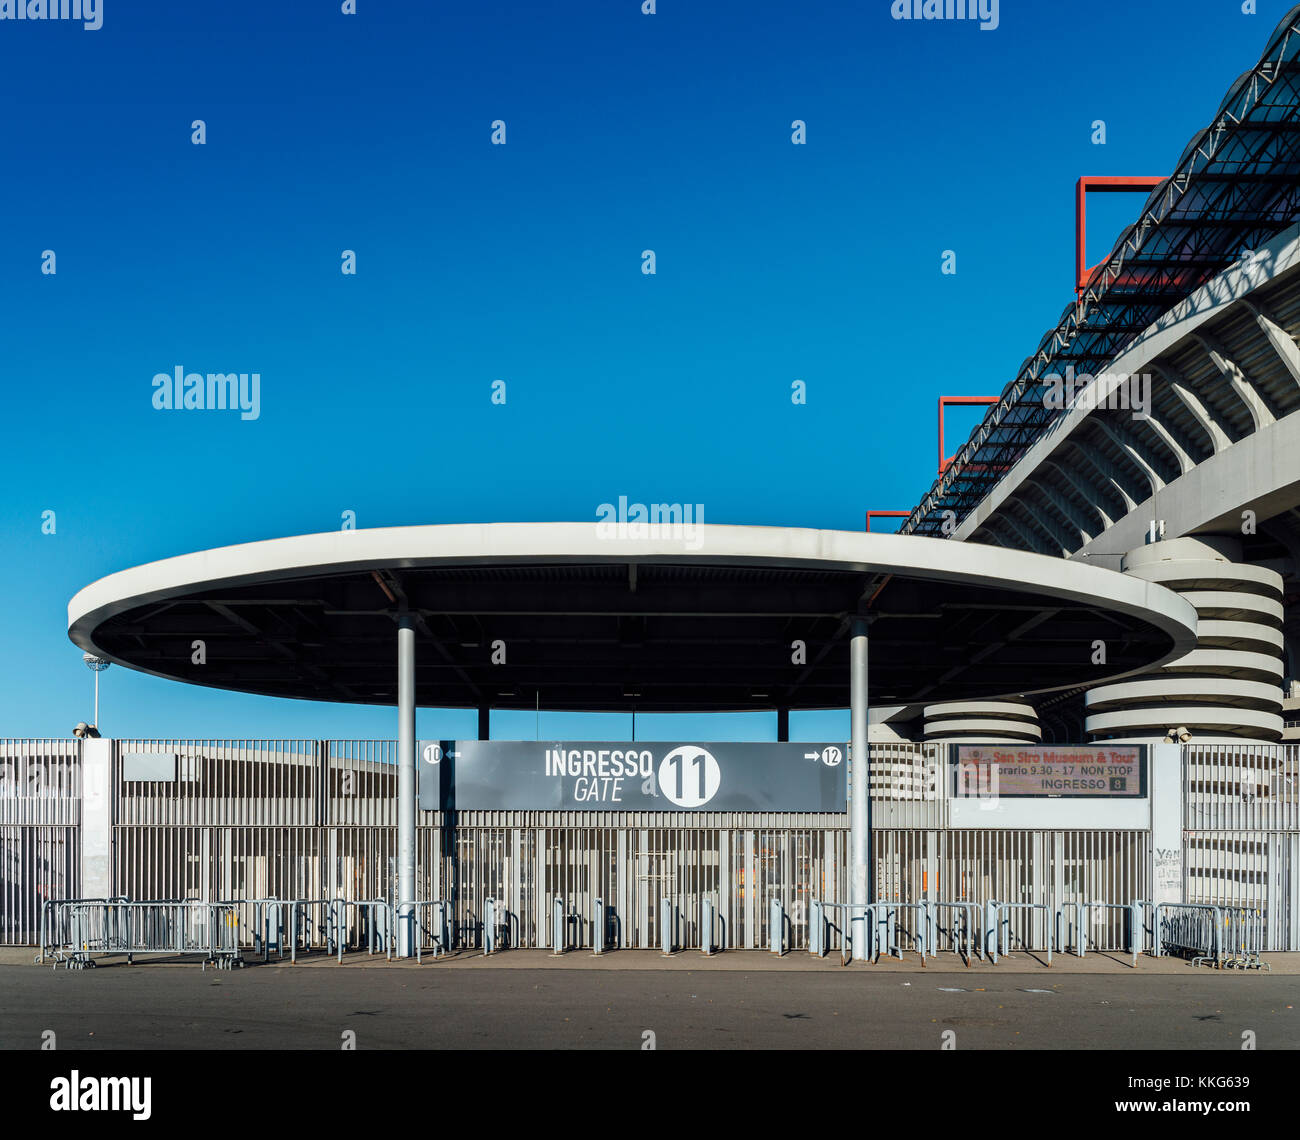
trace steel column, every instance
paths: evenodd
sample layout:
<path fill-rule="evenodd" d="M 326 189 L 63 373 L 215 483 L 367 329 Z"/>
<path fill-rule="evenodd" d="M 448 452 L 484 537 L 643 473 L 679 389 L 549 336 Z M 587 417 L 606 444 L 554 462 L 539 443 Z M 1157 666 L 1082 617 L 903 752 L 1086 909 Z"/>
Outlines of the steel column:
<path fill-rule="evenodd" d="M 850 903 L 865 904 L 873 901 L 870 869 L 871 857 L 870 792 L 868 730 L 868 618 L 858 618 L 853 621 L 850 651 L 850 689 L 852 762 L 850 796 Z M 864 962 L 869 953 L 866 917 L 861 911 L 852 920 L 852 958 Z"/>
<path fill-rule="evenodd" d="M 414 621 L 410 613 L 402 612 L 398 619 L 398 861 L 398 901 L 416 900 L 416 788 L 415 679 L 415 638 Z M 410 957 L 413 953 L 413 919 L 398 915 L 398 957 Z"/>

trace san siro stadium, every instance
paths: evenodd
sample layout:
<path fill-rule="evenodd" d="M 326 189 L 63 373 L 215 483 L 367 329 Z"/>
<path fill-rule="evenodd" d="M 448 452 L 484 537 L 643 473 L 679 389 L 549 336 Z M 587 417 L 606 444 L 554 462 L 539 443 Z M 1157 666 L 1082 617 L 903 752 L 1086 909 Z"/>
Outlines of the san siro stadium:
<path fill-rule="evenodd" d="M 674 511 L 613 529 L 592 522 L 423 526 L 301 536 L 204 551 L 128 569 L 87 586 L 69 602 L 69 637 L 93 658 L 191 684 L 281 697 L 396 707 L 394 740 L 121 740 L 97 736 L 0 742 L 0 940 L 84 965 L 98 952 L 375 952 L 405 956 L 514 948 L 835 951 L 860 960 L 887 953 L 1170 952 L 1217 964 L 1260 965 L 1267 951 L 1300 950 L 1300 246 L 1300 7 L 1295 8 L 1147 199 L 1104 263 L 1080 271 L 1076 296 L 894 534 L 686 524 Z M 492 709 L 776 712 L 776 739 L 766 743 L 492 740 Z M 417 740 L 417 707 L 478 709 L 476 740 Z M 790 711 L 850 708 L 851 740 L 790 742 Z"/>

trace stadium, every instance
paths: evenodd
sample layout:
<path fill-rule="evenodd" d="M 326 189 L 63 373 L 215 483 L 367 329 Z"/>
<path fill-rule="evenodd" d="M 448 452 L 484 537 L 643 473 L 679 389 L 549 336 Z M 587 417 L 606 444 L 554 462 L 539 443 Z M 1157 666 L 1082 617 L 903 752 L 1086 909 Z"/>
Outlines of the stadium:
<path fill-rule="evenodd" d="M 1300 47 L 1300 7 L 1293 9 L 1166 177 L 1079 183 L 1078 293 L 967 438 L 893 535 L 693 523 L 647 535 L 601 522 L 421 526 L 314 534 L 207 550 L 130 568 L 88 585 L 68 603 L 68 636 L 92 659 L 190 684 L 277 697 L 396 707 L 393 740 L 105 739 L 91 725 L 75 739 L 5 740 L 0 940 L 65 953 L 55 900 L 196 900 L 245 947 L 385 947 L 401 957 L 463 949 L 836 950 L 864 959 L 876 952 L 972 948 L 1177 949 L 1223 961 L 1223 925 L 1234 923 L 1242 961 L 1300 945 Z M 776 711 L 778 738 L 767 743 L 494 741 L 491 712 L 502 710 Z M 1096 268 L 1083 263 L 1084 206 L 1089 190 L 1133 189 L 1149 190 L 1139 214 Z M 790 743 L 791 710 L 850 708 L 851 740 Z M 477 740 L 417 740 L 416 708 L 477 709 Z"/>

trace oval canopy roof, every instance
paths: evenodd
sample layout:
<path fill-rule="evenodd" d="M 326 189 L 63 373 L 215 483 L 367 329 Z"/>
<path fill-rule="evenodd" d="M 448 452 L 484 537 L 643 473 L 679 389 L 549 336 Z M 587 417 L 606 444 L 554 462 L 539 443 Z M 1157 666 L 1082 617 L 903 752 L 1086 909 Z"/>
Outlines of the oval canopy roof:
<path fill-rule="evenodd" d="M 675 711 L 842 708 L 849 704 L 849 633 L 854 616 L 870 613 L 870 697 L 875 703 L 964 700 L 1092 684 L 1170 661 L 1195 647 L 1196 611 L 1170 590 L 1093 565 L 948 540 L 808 529 L 701 525 L 679 537 L 607 537 L 613 526 L 588 522 L 423 526 L 335 532 L 235 545 L 158 561 L 110 575 L 81 590 L 69 603 L 69 636 L 78 646 L 128 667 L 194 684 L 291 698 L 390 704 L 396 703 L 396 615 L 407 606 L 416 623 L 417 701 L 419 706 Z M 195 640 L 204 642 L 206 664 L 193 664 Z M 1105 665 L 1093 664 L 1098 641 L 1105 642 Z"/>

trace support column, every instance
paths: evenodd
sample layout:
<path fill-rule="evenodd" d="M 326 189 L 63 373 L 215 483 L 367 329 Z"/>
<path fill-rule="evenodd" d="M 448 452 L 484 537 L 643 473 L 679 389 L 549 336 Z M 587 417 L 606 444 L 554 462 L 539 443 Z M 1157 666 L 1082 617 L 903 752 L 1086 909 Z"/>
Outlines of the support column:
<path fill-rule="evenodd" d="M 871 865 L 870 770 L 868 736 L 869 703 L 868 690 L 868 618 L 858 618 L 853 621 L 850 648 L 850 697 L 852 762 L 850 796 L 850 903 L 861 904 L 872 902 Z M 868 924 L 865 915 L 857 915 L 851 924 L 853 960 L 866 960 L 868 956 Z"/>
<path fill-rule="evenodd" d="M 397 831 L 398 902 L 414 902 L 416 891 L 416 825 L 415 640 L 414 621 L 409 613 L 403 611 L 398 618 L 398 818 Z M 414 954 L 413 935 L 413 921 L 399 914 L 398 957 L 409 957 Z"/>
<path fill-rule="evenodd" d="M 489 728 L 490 730 L 490 707 L 481 705 L 478 709 L 478 740 L 485 741 L 490 739 Z"/>
<path fill-rule="evenodd" d="M 787 708 L 777 708 L 777 742 L 789 742 L 789 716 L 790 710 Z"/>

